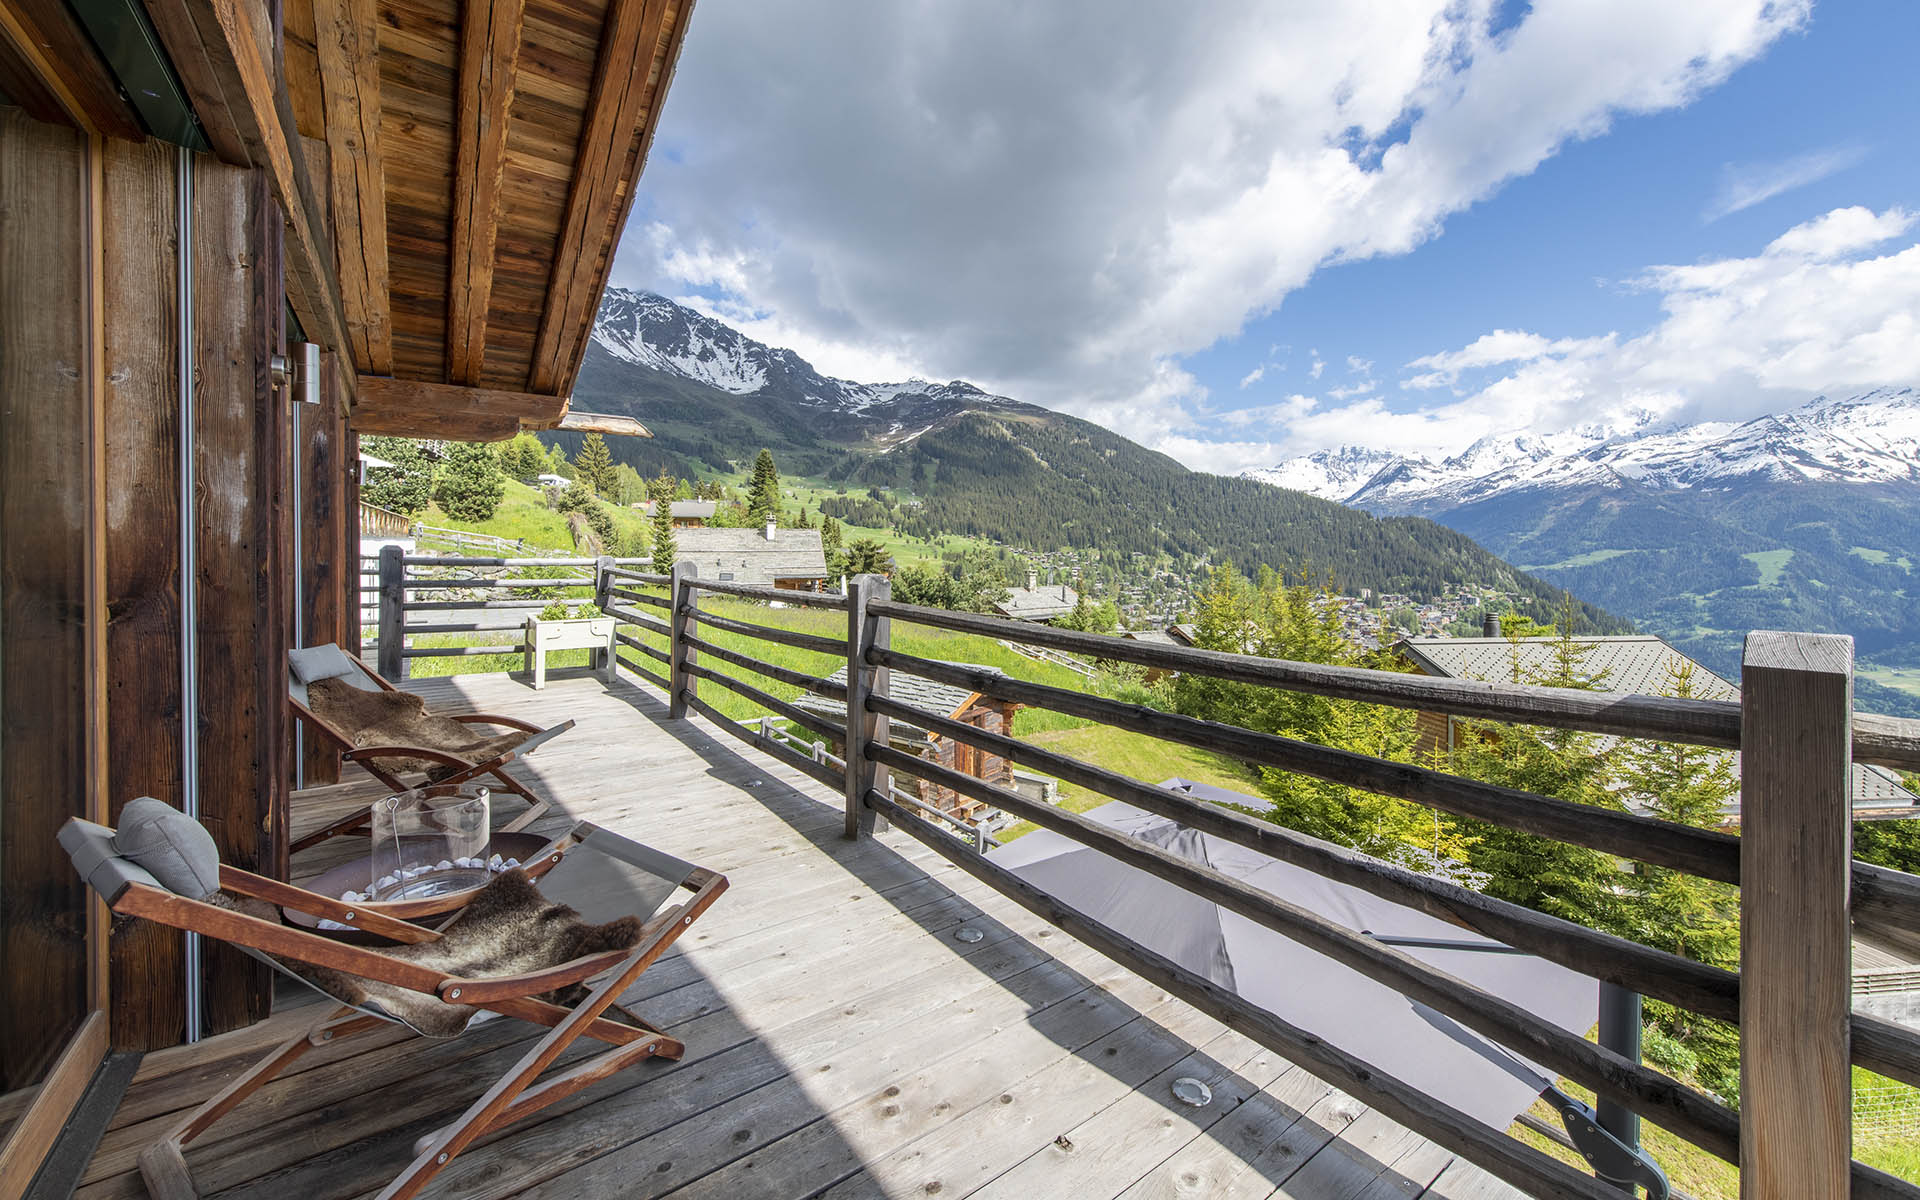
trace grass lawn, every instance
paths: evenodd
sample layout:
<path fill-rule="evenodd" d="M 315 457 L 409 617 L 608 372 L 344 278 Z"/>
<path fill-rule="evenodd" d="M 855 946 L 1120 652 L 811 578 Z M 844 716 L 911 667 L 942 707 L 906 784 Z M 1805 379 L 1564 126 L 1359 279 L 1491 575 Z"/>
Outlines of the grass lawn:
<path fill-rule="evenodd" d="M 1156 740 L 1150 736 L 1087 723 L 1079 728 L 1044 731 L 1025 738 L 1033 743 L 1154 785 L 1174 776 L 1258 795 L 1258 776 L 1231 759 L 1210 752 Z M 1111 798 L 1062 780 L 1059 786 L 1059 807 L 1074 812 L 1083 812 L 1108 802 Z M 1038 828 L 1023 820 L 996 835 L 1003 843 Z"/>
<path fill-rule="evenodd" d="M 426 525 L 492 535 L 526 542 L 529 550 L 550 550 L 568 554 L 576 553 L 566 515 L 547 508 L 541 489 L 508 479 L 501 504 L 492 517 L 484 521 L 467 521 L 449 517 L 435 502 L 420 519 Z M 647 526 L 647 522 L 640 510 L 606 504 L 616 527 L 623 537 L 630 537 Z"/>
<path fill-rule="evenodd" d="M 1790 547 L 1766 551 L 1748 553 L 1741 556 L 1755 564 L 1759 572 L 1759 586 L 1772 587 L 1777 585 L 1786 566 L 1795 553 Z"/>

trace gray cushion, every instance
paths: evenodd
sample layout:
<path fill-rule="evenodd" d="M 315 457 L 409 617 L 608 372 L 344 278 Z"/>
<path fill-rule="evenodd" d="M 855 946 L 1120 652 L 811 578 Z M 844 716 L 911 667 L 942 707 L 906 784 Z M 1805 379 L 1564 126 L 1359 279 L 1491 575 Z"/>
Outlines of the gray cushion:
<path fill-rule="evenodd" d="M 302 684 L 310 684 L 321 680 L 357 673 L 357 669 L 351 659 L 335 643 L 322 646 L 289 650 L 288 655 L 289 667 L 296 680 Z"/>
<path fill-rule="evenodd" d="M 213 838 L 197 821 L 156 798 L 141 797 L 126 804 L 111 846 L 117 854 L 143 868 L 171 892 L 197 901 L 219 890 L 219 854 Z"/>
<path fill-rule="evenodd" d="M 104 826 L 78 818 L 71 818 L 62 828 L 57 836 L 58 843 L 69 855 L 76 869 L 90 886 L 110 903 L 116 901 L 128 886 L 135 883 L 159 888 L 159 882 L 143 868 L 116 854 L 113 848 L 114 831 Z"/>

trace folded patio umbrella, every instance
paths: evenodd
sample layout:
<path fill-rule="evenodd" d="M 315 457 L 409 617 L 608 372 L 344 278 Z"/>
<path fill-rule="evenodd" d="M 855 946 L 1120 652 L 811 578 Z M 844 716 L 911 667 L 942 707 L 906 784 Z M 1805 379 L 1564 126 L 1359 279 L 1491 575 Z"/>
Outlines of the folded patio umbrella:
<path fill-rule="evenodd" d="M 1540 1096 L 1552 1077 L 1399 993 L 1262 926 L 1051 831 L 1039 830 L 991 851 L 987 857 L 1064 902 L 1203 976 L 1495 1129 L 1504 1130 Z M 1415 910 L 1115 801 L 1084 814 L 1087 818 L 1221 872 L 1386 943 L 1582 1036 L 1596 1023 L 1598 994 L 1595 980 Z M 1259 803 L 1234 792 L 1172 780 L 1166 786 L 1203 799 Z"/>

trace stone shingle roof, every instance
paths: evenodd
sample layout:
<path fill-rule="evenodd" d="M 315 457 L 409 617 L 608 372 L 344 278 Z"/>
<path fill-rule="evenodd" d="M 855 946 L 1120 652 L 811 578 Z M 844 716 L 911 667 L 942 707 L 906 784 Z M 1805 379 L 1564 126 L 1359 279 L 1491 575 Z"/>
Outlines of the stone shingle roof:
<path fill-rule="evenodd" d="M 776 529 L 774 540 L 768 540 L 763 529 L 701 527 L 676 530 L 674 537 L 678 559 L 694 563 L 700 579 L 768 586 L 780 579 L 825 580 L 828 574 L 819 530 Z"/>
<path fill-rule="evenodd" d="M 710 519 L 715 515 L 718 505 L 716 501 L 684 500 L 675 500 L 670 503 L 669 514 L 671 518 L 684 519 Z M 650 515 L 653 509 L 653 501 L 649 500 L 635 506 Z"/>
<path fill-rule="evenodd" d="M 1030 588 L 1020 587 L 1009 589 L 1007 598 L 992 605 L 999 614 L 1008 618 L 1031 620 L 1046 620 L 1071 613 L 1078 600 L 1078 593 L 1072 587 L 1062 584 L 1053 584 Z"/>
<path fill-rule="evenodd" d="M 955 715 L 975 693 L 966 688 L 935 681 L 893 670 L 889 675 L 889 696 L 900 703 L 948 717 Z M 844 725 L 845 704 L 809 693 L 795 701 L 796 707 L 832 718 L 838 724 Z M 890 722 L 895 737 L 905 731 L 914 737 L 926 737 L 927 731 L 895 718 Z M 847 678 L 847 668 L 843 665 L 828 676 L 829 681 L 844 684 Z M 977 664 L 953 662 L 947 665 L 999 672 L 995 669 Z"/>
<path fill-rule="evenodd" d="M 1577 637 L 1576 642 L 1588 649 L 1581 664 L 1599 691 L 1651 695 L 1665 694 L 1671 690 L 1671 670 L 1682 664 L 1693 662 L 1693 695 L 1698 699 L 1738 701 L 1739 689 L 1656 636 Z M 1557 637 L 1515 638 L 1403 638 L 1396 647 L 1426 675 L 1505 682 L 1514 678 L 1514 659 L 1518 654 L 1521 683 L 1551 672 Z M 1920 801 L 1902 786 L 1897 775 L 1879 766 L 1855 764 L 1852 769 L 1854 808 L 1900 808 L 1913 806 Z M 1725 806 L 1729 817 L 1738 816 L 1738 795 Z M 1737 777 L 1740 769 L 1740 755 L 1732 754 L 1732 766 Z M 1607 738 L 1609 747 L 1618 739 Z"/>

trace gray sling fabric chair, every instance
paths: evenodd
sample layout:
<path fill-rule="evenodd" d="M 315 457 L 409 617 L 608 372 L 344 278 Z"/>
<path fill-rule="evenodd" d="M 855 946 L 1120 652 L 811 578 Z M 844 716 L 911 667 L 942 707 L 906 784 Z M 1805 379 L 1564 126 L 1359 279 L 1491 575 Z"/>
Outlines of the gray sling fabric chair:
<path fill-rule="evenodd" d="M 477 977 L 451 962 L 409 953 L 447 946 L 446 958 L 458 959 L 458 916 L 437 932 L 366 905 L 355 906 L 221 864 L 211 836 L 196 822 L 157 800 L 142 798 L 127 805 L 118 831 L 76 818 L 66 823 L 58 839 L 84 880 L 119 914 L 226 941 L 264 960 L 336 1002 L 317 1026 L 288 1040 L 178 1123 L 139 1157 L 149 1192 L 163 1200 L 197 1196 L 183 1148 L 312 1048 L 397 1022 L 422 1032 L 418 1009 L 433 1016 L 432 1036 L 456 1036 L 484 1012 L 517 1018 L 549 1029 L 454 1122 L 417 1141 L 415 1158 L 381 1194 L 382 1199 L 413 1196 L 471 1142 L 649 1057 L 680 1058 L 685 1047 L 616 1002 L 726 888 L 726 878 L 584 822 L 552 842 L 526 868 L 544 902 L 565 904 L 579 912 L 582 924 L 622 919 L 623 945 L 508 975 Z M 280 923 L 278 909 L 305 913 L 409 948 L 399 956 Z M 542 1074 L 580 1037 L 604 1043 L 608 1049 L 541 1080 Z M 477 911 L 462 907 L 493 888 L 442 903 L 436 914 Z M 661 905 L 681 889 L 692 894 L 664 910 Z M 532 886 L 508 879 L 509 890 Z"/>
<path fill-rule="evenodd" d="M 443 719 L 464 726 L 494 725 L 521 731 L 525 736 L 507 749 L 474 759 L 438 748 L 416 745 L 359 745 L 360 730 L 343 728 L 317 715 L 310 706 L 309 686 L 325 679 L 340 679 L 362 690 L 375 693 L 400 690 L 373 671 L 361 659 L 332 644 L 289 651 L 288 704 L 297 719 L 340 750 L 345 761 L 358 764 L 397 793 L 416 786 L 403 781 L 395 767 L 404 762 L 440 763 L 444 770 L 435 772 L 434 783 L 451 786 L 477 779 L 523 798 L 530 808 L 502 827 L 507 833 L 521 830 L 546 813 L 552 805 L 503 770 L 506 765 L 573 727 L 572 719 L 546 729 L 515 718 L 492 714 L 449 714 Z M 295 853 L 336 836 L 365 831 L 372 814 L 367 808 L 308 833 L 291 844 Z"/>

